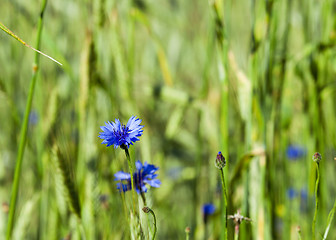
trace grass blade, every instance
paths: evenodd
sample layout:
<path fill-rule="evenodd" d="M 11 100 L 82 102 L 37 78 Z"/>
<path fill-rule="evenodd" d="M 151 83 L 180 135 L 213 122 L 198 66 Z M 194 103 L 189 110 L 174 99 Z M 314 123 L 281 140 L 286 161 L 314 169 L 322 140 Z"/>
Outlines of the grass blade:
<path fill-rule="evenodd" d="M 328 216 L 327 225 L 323 238 L 323 240 L 327 239 L 327 238 L 330 228 L 336 209 L 336 201 L 335 199 L 334 205 Z"/>

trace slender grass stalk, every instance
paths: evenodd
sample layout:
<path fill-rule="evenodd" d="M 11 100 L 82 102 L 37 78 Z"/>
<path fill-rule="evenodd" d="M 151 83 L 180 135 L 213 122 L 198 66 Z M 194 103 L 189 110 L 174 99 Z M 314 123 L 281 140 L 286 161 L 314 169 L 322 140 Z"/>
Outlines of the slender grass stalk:
<path fill-rule="evenodd" d="M 28 97 L 23 121 L 20 132 L 20 139 L 18 153 L 16 161 L 14 177 L 11 196 L 10 203 L 10 207 L 8 220 L 7 227 L 6 238 L 7 240 L 11 239 L 14 222 L 14 217 L 16 208 L 16 204 L 19 187 L 20 176 L 23 157 L 24 152 L 26 143 L 29 118 L 29 115 L 31 110 L 34 93 L 37 77 L 39 62 L 39 54 L 36 52 L 34 62 L 32 79 L 31 79 Z M 36 45 L 36 49 L 40 49 L 40 44 L 42 32 L 44 11 L 45 11 L 47 0 L 43 0 L 41 7 L 39 20 L 38 25 Z"/>
<path fill-rule="evenodd" d="M 27 47 L 40 54 L 48 58 L 61 66 L 62 66 L 62 64 L 53 58 L 46 54 L 34 48 L 29 45 L 15 34 L 2 23 L 0 21 L 0 29 L 7 33 L 7 34 L 11 36 Z"/>
<path fill-rule="evenodd" d="M 227 239 L 228 236 L 227 231 L 227 208 L 228 200 L 226 190 L 224 174 L 223 168 L 221 168 L 220 171 L 221 175 L 221 179 L 223 190 L 223 194 L 224 200 L 223 198 L 224 204 L 225 213 L 224 222 L 224 239 Z"/>
<path fill-rule="evenodd" d="M 312 226 L 312 239 L 315 240 L 315 229 L 317 213 L 318 210 L 319 198 L 318 190 L 320 177 L 319 168 L 319 164 L 320 163 L 316 162 L 317 170 L 317 178 L 315 188 L 315 199 L 316 197 L 315 204 L 315 209 L 313 221 Z"/>
<path fill-rule="evenodd" d="M 153 226 L 154 224 L 154 231 L 153 235 L 152 240 L 154 240 L 156 235 L 157 229 L 156 221 L 156 217 L 154 211 L 148 207 L 144 207 L 142 210 L 146 213 L 151 213 L 151 214 L 153 217 L 154 221 Z"/>

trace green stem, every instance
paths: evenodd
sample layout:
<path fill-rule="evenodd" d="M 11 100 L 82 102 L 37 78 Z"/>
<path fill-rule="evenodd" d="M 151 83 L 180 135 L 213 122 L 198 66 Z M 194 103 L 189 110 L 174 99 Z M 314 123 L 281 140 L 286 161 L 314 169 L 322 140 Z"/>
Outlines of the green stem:
<path fill-rule="evenodd" d="M 239 229 L 240 225 L 238 222 L 235 227 L 235 231 L 234 240 L 238 240 L 239 238 Z"/>
<path fill-rule="evenodd" d="M 301 240 L 302 240 L 301 233 L 301 229 L 299 227 L 298 232 L 298 239 Z"/>
<path fill-rule="evenodd" d="M 140 189 L 141 193 L 141 196 L 145 207 L 147 205 L 146 202 L 146 198 L 144 192 L 143 193 Z"/>
<path fill-rule="evenodd" d="M 224 221 L 225 221 L 224 224 L 225 225 L 224 228 L 224 239 L 227 240 L 227 212 L 227 208 L 228 200 L 226 190 L 224 174 L 223 168 L 220 169 L 221 175 L 221 179 L 223 191 L 224 203 L 224 208 L 223 206 L 225 216 Z"/>
<path fill-rule="evenodd" d="M 317 165 L 317 177 L 315 189 L 315 196 L 316 200 L 315 205 L 315 210 L 312 226 L 312 239 L 315 240 L 315 228 L 317 213 L 319 201 L 319 198 L 318 189 L 320 176 L 319 171 L 319 163 L 315 164 Z"/>
<path fill-rule="evenodd" d="M 190 238 L 189 233 L 190 233 L 189 229 L 185 231 L 186 233 L 186 240 L 189 240 Z"/>
<path fill-rule="evenodd" d="M 134 185 L 133 172 L 133 166 L 130 156 L 128 149 L 129 148 L 124 148 L 125 152 L 127 158 L 130 171 L 131 180 L 132 194 L 133 204 L 132 204 L 133 206 L 133 210 L 135 214 L 135 199 L 134 194 L 135 196 L 136 192 Z"/>
<path fill-rule="evenodd" d="M 39 63 L 39 55 L 37 52 L 35 55 L 33 71 L 26 107 L 23 121 L 20 132 L 20 139 L 18 153 L 16 161 L 14 177 L 11 196 L 10 203 L 10 207 L 8 220 L 7 227 L 6 238 L 7 240 L 11 239 L 12 232 L 13 228 L 17 197 L 18 193 L 20 176 L 23 157 L 24 152 L 26 143 L 29 118 L 29 116 L 31 109 L 34 92 L 35 87 L 36 83 Z M 43 17 L 47 1 L 48 0 L 43 0 L 41 8 L 39 21 L 38 24 L 37 36 L 36 49 L 40 49 L 40 43 L 42 31 L 43 23 Z"/>
<path fill-rule="evenodd" d="M 156 235 L 157 229 L 156 221 L 156 217 L 154 211 L 148 207 L 144 207 L 143 210 L 145 213 L 151 213 L 152 217 L 153 216 L 154 221 L 153 225 L 154 223 L 154 231 L 153 235 L 152 240 L 154 240 Z"/>

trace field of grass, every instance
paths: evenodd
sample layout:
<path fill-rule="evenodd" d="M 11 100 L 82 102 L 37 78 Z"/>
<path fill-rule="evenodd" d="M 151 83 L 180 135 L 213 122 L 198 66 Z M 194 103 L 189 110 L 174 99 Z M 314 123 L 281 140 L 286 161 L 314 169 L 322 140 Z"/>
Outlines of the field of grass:
<path fill-rule="evenodd" d="M 48 1 L 0 0 L 0 182 L 0 239 L 37 239 L 41 240 L 66 239 L 198 239 L 336 239 L 336 222 L 333 218 L 336 204 L 336 2 L 331 0 L 199 0 L 195 1 L 169 0 L 68 0 Z M 99 137 L 105 123 L 118 119 L 125 125 L 132 115 L 142 119 L 143 133 L 129 148 L 106 146 Z M 119 192 L 115 173 L 135 171 L 136 160 L 155 165 L 161 185 L 139 194 L 134 191 Z M 62 66 L 25 46 L 18 38 L 60 62 Z M 219 150 L 227 162 L 223 168 L 216 168 L 215 163 Z M 321 162 L 313 161 L 316 151 L 322 155 Z"/>

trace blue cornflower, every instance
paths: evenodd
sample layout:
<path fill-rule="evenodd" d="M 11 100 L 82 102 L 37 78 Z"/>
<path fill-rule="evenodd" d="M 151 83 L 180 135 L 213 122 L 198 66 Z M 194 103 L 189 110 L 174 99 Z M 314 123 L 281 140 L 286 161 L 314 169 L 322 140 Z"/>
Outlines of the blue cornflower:
<path fill-rule="evenodd" d="M 147 188 L 145 184 L 148 184 L 153 187 L 159 187 L 161 183 L 159 179 L 154 179 L 158 176 L 155 173 L 159 168 L 153 165 L 146 162 L 143 165 L 139 160 L 135 162 L 136 168 L 136 172 L 133 173 L 134 186 L 135 186 L 137 193 L 146 192 L 147 192 Z M 118 183 L 117 184 L 117 189 L 121 190 L 124 192 L 128 191 L 132 189 L 131 182 L 131 175 L 128 173 L 124 173 L 126 172 L 119 171 L 114 175 L 115 177 L 114 181 L 122 181 Z M 127 183 L 122 183 L 125 182 Z"/>
<path fill-rule="evenodd" d="M 209 203 L 205 203 L 207 204 L 204 204 L 202 208 L 203 216 L 204 223 L 207 223 L 208 217 L 214 214 L 214 213 L 216 209 L 216 208 L 213 204 Z"/>
<path fill-rule="evenodd" d="M 290 160 L 295 160 L 299 158 L 304 156 L 306 153 L 306 152 L 305 148 L 304 148 L 300 146 L 293 145 L 289 145 L 287 148 L 286 152 L 287 156 Z"/>
<path fill-rule="evenodd" d="M 297 192 L 294 188 L 290 188 L 287 190 L 287 194 L 288 198 L 292 200 L 293 199 L 297 196 Z"/>
<path fill-rule="evenodd" d="M 122 125 L 119 119 L 115 119 L 115 122 L 108 122 L 104 124 L 106 125 L 100 127 L 103 132 L 100 132 L 99 138 L 103 139 L 102 145 L 103 144 L 107 144 L 107 147 L 114 145 L 114 149 L 115 148 L 121 147 L 122 149 L 126 149 L 130 146 L 128 145 L 133 145 L 133 142 L 139 141 L 139 137 L 142 135 L 143 131 L 142 129 L 143 127 L 144 126 L 140 125 L 141 121 L 138 117 L 137 119 L 136 116 L 132 116 L 128 121 L 127 125 Z"/>

